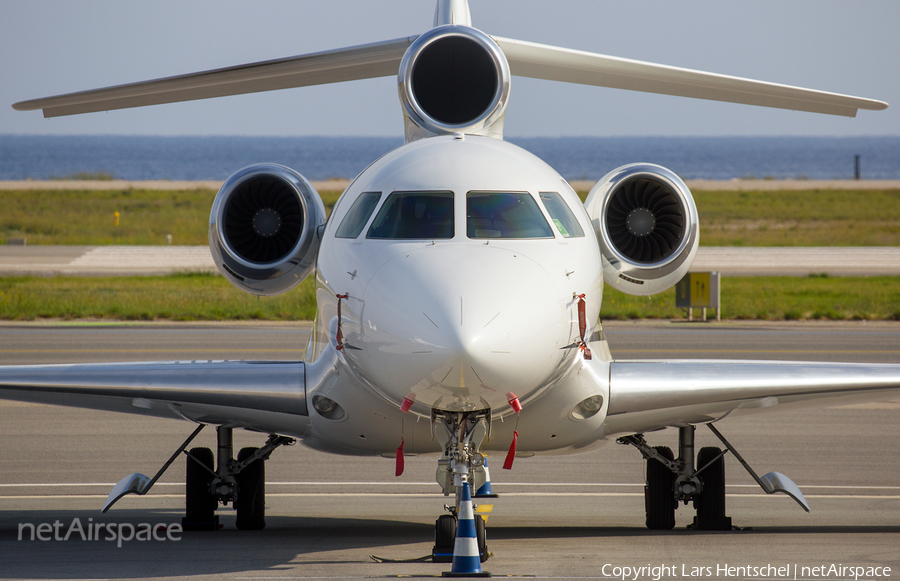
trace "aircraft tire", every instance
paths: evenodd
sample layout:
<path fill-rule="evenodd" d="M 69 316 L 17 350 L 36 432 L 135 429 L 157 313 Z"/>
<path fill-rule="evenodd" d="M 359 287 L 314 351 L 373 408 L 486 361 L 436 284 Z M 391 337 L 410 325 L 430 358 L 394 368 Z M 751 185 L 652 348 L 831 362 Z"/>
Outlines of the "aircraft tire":
<path fill-rule="evenodd" d="M 186 459 L 186 472 L 185 505 L 186 510 L 185 521 L 186 526 L 197 526 L 197 528 L 213 528 L 207 525 L 215 522 L 215 511 L 218 505 L 218 500 L 211 494 L 210 485 L 213 475 L 202 467 L 206 466 L 209 470 L 214 470 L 214 454 L 209 448 L 199 447 L 190 450 L 191 457 Z M 203 466 L 198 465 L 199 461 Z"/>
<path fill-rule="evenodd" d="M 452 555 L 455 543 L 456 527 L 457 522 L 456 517 L 450 514 L 443 514 L 436 520 L 435 527 L 435 543 L 432 554 L 432 562 L 452 562 Z M 477 519 L 476 521 L 476 532 L 477 530 Z"/>
<path fill-rule="evenodd" d="M 250 464 L 235 476 L 238 485 L 237 498 L 234 503 L 237 514 L 236 521 L 237 528 L 241 530 L 262 530 L 265 526 L 265 459 L 259 459 Z M 240 463 L 257 451 L 255 447 L 242 448 L 237 459 Z"/>
<path fill-rule="evenodd" d="M 698 475 L 703 486 L 700 496 L 693 501 L 697 516 L 696 521 L 697 528 L 704 530 L 731 530 L 731 520 L 726 516 L 725 471 L 724 457 L 720 457 Z M 701 468 L 718 456 L 722 450 L 717 447 L 705 447 L 699 450 L 696 467 Z"/>
<path fill-rule="evenodd" d="M 677 502 L 674 497 L 674 486 L 676 475 L 660 462 L 650 457 L 647 461 L 647 472 L 645 488 L 645 499 L 646 525 L 648 529 L 657 530 L 671 530 L 675 525 L 675 510 L 677 506 Z M 653 448 L 661 455 L 670 460 L 674 460 L 674 454 L 669 447 L 660 446 Z"/>
<path fill-rule="evenodd" d="M 475 515 L 477 545 L 480 557 L 480 562 L 485 562 L 488 558 L 488 553 L 486 541 L 486 523 L 482 515 Z"/>

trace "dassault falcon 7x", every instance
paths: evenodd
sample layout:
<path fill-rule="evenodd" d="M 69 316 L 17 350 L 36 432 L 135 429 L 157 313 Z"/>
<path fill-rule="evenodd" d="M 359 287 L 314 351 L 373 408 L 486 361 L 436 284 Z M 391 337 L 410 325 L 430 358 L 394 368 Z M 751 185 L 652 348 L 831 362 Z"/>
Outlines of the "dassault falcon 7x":
<path fill-rule="evenodd" d="M 716 428 L 724 417 L 777 406 L 820 405 L 887 398 L 900 391 L 900 365 L 742 361 L 612 361 L 599 321 L 604 283 L 636 296 L 668 290 L 688 272 L 698 247 L 698 214 L 688 187 L 675 173 L 657 165 L 637 163 L 614 169 L 596 183 L 583 204 L 565 179 L 539 158 L 502 140 L 512 75 L 851 117 L 860 109 L 885 110 L 885 102 L 578 51 L 491 36 L 473 27 L 467 0 L 437 0 L 433 27 L 419 35 L 312 54 L 16 103 L 16 110 L 38 110 L 51 117 L 396 75 L 406 143 L 373 162 L 344 191 L 327 220 L 319 194 L 301 174 L 280 165 L 260 164 L 240 169 L 223 184 L 213 204 L 209 224 L 210 249 L 221 274 L 242 291 L 263 296 L 286 292 L 314 274 L 318 310 L 303 362 L 228 361 L 16 366 L 0 367 L 0 398 L 182 419 L 200 425 L 171 459 L 187 453 L 185 526 L 214 528 L 218 504 L 234 503 L 239 529 L 264 528 L 264 461 L 278 446 L 298 440 L 312 449 L 339 454 L 396 456 L 399 473 L 404 452 L 437 456 L 436 483 L 458 502 L 436 521 L 435 559 L 452 550 L 459 500 L 466 488 L 478 493 L 487 480 L 485 454 L 550 454 L 584 453 L 610 440 L 634 446 L 647 461 L 646 526 L 655 529 L 673 528 L 676 506 L 693 501 L 698 528 L 729 528 L 725 510 L 724 454 L 731 451 L 767 492 L 786 492 L 808 509 L 799 488 L 781 473 L 756 476 Z M 127 493 L 145 494 L 157 479 L 135 474 L 125 477 L 111 493 L 104 510 Z M 235 428 L 270 434 L 267 443 L 233 454 L 232 435 Z M 649 446 L 642 434 L 669 427 L 679 430 L 675 449 Z M 217 454 L 206 448 L 186 449 L 205 424 L 217 428 Z M 705 423 L 724 446 L 694 451 L 695 428 Z M 485 554 L 483 521 L 477 518 L 479 552 Z"/>

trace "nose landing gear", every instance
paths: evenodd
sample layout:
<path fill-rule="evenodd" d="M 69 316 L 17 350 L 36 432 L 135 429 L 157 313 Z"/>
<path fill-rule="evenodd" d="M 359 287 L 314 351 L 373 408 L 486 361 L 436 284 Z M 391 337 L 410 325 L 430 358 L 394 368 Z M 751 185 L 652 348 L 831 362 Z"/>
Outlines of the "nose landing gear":
<path fill-rule="evenodd" d="M 452 562 L 456 541 L 457 525 L 463 500 L 463 485 L 468 486 L 472 490 L 479 490 L 487 480 L 484 457 L 478 450 L 490 432 L 490 410 L 455 412 L 432 410 L 432 428 L 434 437 L 441 443 L 444 451 L 438 462 L 436 478 L 446 497 L 453 494 L 456 501 L 453 506 L 445 505 L 448 514 L 441 515 L 435 523 L 435 543 L 432 553 L 432 562 Z M 488 557 L 484 517 L 475 513 L 474 518 L 478 554 L 480 562 L 486 561 Z"/>
<path fill-rule="evenodd" d="M 437 520 L 435 526 L 435 542 L 432 552 L 432 563 L 452 563 L 457 529 L 458 511 L 456 507 L 445 507 L 451 513 L 441 515 Z M 489 555 L 486 543 L 486 523 L 481 514 L 474 515 L 476 531 L 477 548 L 481 563 L 485 562 Z"/>

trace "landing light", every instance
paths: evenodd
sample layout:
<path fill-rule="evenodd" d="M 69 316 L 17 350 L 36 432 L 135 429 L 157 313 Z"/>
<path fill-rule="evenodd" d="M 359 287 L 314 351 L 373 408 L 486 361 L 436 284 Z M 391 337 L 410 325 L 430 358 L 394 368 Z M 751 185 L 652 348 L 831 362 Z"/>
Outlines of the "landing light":
<path fill-rule="evenodd" d="M 323 417 L 330 420 L 337 421 L 344 419 L 346 414 L 342 407 L 333 400 L 327 397 L 319 395 L 317 395 L 312 398 L 313 408 Z"/>
<path fill-rule="evenodd" d="M 576 405 L 570 414 L 573 419 L 580 420 L 584 420 L 594 416 L 602 409 L 603 403 L 603 396 L 599 395 L 596 395 L 585 399 Z"/>

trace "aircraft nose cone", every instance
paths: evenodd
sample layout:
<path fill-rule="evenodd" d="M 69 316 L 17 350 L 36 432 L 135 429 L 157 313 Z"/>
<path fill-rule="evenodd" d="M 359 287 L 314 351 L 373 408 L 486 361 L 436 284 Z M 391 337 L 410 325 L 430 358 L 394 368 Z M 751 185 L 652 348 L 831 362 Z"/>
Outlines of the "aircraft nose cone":
<path fill-rule="evenodd" d="M 489 246 L 433 246 L 399 255 L 376 272 L 364 293 L 359 342 L 362 349 L 353 353 L 361 371 L 386 396 L 398 403 L 412 393 L 419 404 L 454 410 L 506 407 L 508 391 L 523 399 L 541 389 L 563 362 L 569 325 L 565 301 L 541 266 L 523 254 Z"/>

